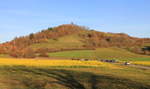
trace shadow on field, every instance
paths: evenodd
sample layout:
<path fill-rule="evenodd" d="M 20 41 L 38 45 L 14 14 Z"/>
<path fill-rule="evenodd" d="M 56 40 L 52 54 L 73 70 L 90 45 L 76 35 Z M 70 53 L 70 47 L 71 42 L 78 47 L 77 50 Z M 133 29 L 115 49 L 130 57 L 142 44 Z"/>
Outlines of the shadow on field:
<path fill-rule="evenodd" d="M 18 74 L 18 81 L 20 81 L 23 85 L 27 87 L 27 89 L 55 89 L 54 86 L 50 86 L 54 84 L 63 86 L 65 88 L 61 88 L 62 89 L 149 89 L 150 86 L 148 85 L 144 85 L 140 83 L 135 82 L 130 80 L 117 78 L 112 76 L 98 75 L 92 73 L 86 72 L 73 71 L 69 70 L 61 69 L 57 69 L 39 68 L 23 67 L 17 66 L 19 67 L 15 67 L 11 68 L 10 66 L 11 71 L 16 72 L 17 74 L 18 70 L 20 73 L 23 73 L 19 76 Z M 33 78 L 26 76 L 27 75 L 34 76 L 41 77 L 38 81 L 38 78 L 36 81 L 35 77 Z M 57 88 L 57 89 L 61 89 L 59 88 L 61 87 Z M 41 79 L 42 78 L 44 79 Z"/>

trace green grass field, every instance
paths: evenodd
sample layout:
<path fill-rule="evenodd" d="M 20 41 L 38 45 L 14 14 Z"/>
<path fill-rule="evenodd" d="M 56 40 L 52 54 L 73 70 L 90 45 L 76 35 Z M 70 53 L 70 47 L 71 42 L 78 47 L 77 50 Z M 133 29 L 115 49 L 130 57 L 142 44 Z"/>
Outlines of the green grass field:
<path fill-rule="evenodd" d="M 93 58 L 95 56 L 94 53 L 96 51 L 92 50 L 81 50 L 79 51 L 69 51 L 59 52 L 53 53 L 49 53 L 49 57 L 53 57 L 66 58 Z"/>
<path fill-rule="evenodd" d="M 82 58 L 97 59 L 115 59 L 121 61 L 150 61 L 150 56 L 146 56 L 133 53 L 123 49 L 117 48 L 99 48 L 95 50 L 87 50 L 71 51 L 58 52 L 54 53 L 49 53 L 49 57 L 53 57 L 64 58 Z"/>

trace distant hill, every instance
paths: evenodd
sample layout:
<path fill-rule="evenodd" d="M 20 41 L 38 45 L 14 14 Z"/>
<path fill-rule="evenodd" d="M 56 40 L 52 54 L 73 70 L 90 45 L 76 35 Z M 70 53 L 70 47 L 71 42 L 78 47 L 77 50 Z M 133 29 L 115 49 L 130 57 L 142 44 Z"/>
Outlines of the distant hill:
<path fill-rule="evenodd" d="M 139 53 L 145 53 L 141 48 L 146 45 L 150 45 L 150 39 L 148 38 L 140 38 L 132 37 L 126 34 L 122 33 L 108 33 L 96 31 L 82 26 L 80 26 L 73 24 L 65 24 L 55 27 L 49 28 L 37 33 L 32 33 L 29 35 L 16 38 L 13 40 L 12 41 L 1 44 L 0 45 L 0 53 L 3 54 L 8 54 L 15 57 L 34 57 L 38 55 L 45 56 L 47 56 L 46 53 L 53 52 L 71 50 L 89 50 L 87 49 L 93 50 L 97 48 L 101 48 L 116 47 L 125 49 L 132 52 Z"/>

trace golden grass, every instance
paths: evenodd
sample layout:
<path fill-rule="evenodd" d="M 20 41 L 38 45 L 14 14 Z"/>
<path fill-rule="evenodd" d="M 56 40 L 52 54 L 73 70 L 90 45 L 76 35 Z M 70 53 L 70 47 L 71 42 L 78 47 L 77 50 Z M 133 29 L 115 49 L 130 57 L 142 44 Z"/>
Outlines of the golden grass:
<path fill-rule="evenodd" d="M 146 66 L 150 66 L 150 61 L 134 61 L 133 64 L 142 65 Z"/>
<path fill-rule="evenodd" d="M 55 60 L 41 59 L 21 59 L 7 58 L 0 58 L 0 65 L 11 65 L 9 66 L 17 65 L 32 66 L 86 66 L 97 67 L 103 64 L 102 62 L 94 61 L 85 61 L 71 60 Z"/>

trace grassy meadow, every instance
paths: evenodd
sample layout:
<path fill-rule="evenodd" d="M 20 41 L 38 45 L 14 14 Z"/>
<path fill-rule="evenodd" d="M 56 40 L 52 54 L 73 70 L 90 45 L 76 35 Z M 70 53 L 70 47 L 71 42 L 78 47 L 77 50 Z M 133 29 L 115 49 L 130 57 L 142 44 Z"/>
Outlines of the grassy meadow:
<path fill-rule="evenodd" d="M 95 58 L 94 51 L 95 50 L 81 50 L 77 51 L 67 51 L 59 52 L 51 53 L 47 54 L 50 56 L 48 57 L 52 57 L 65 58 L 93 58 L 91 59 Z"/>
<path fill-rule="evenodd" d="M 24 59 L 4 58 L 0 58 L 0 89 L 149 89 L 150 87 L 150 70 L 147 70 L 130 67 L 122 65 L 119 65 L 107 63 L 96 61 L 85 61 L 65 60 L 59 60 L 35 59 Z"/>
<path fill-rule="evenodd" d="M 65 51 L 61 52 L 49 53 L 49 57 L 64 58 L 81 58 L 96 59 L 94 60 L 99 59 L 115 59 L 121 61 L 150 61 L 150 56 L 141 55 L 130 52 L 124 49 L 116 48 L 99 48 L 95 50 L 86 50 L 70 51 Z"/>

